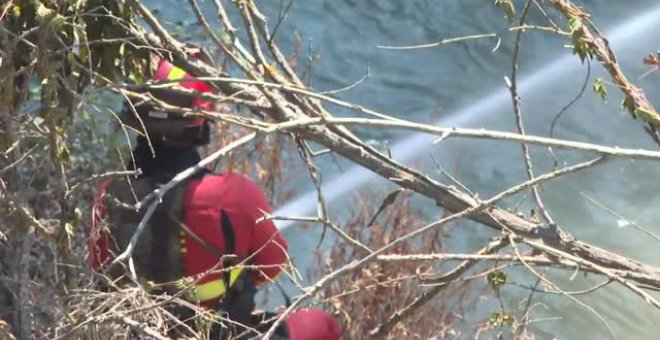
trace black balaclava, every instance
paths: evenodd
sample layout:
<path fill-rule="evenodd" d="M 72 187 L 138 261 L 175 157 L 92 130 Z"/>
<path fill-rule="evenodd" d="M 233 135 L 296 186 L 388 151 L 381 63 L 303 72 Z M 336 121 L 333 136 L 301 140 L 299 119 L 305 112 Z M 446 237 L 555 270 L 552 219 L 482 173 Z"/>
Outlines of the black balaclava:
<path fill-rule="evenodd" d="M 137 139 L 137 144 L 133 151 L 133 157 L 136 164 L 131 164 L 130 168 L 134 170 L 140 168 L 142 175 L 150 178 L 158 183 L 165 183 L 172 179 L 176 174 L 200 162 L 201 158 L 199 154 L 194 147 L 183 147 L 166 145 L 153 140 L 150 142 L 153 147 L 153 154 L 146 137 L 139 136 Z"/>

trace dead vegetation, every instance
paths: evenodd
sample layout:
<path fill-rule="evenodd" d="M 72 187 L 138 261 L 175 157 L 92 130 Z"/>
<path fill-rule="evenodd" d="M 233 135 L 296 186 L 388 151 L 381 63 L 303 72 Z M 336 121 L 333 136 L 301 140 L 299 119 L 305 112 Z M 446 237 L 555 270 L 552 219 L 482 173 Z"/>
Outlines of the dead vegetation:
<path fill-rule="evenodd" d="M 218 67 L 188 58 L 182 41 L 175 39 L 140 0 L 91 0 L 86 2 L 13 0 L 0 5 L 0 269 L 0 338 L 99 339 L 141 337 L 164 339 L 171 337 L 204 338 L 212 316 L 201 311 L 185 326 L 167 310 L 180 301 L 166 296 L 148 294 L 149 287 L 134 285 L 115 287 L 102 276 L 92 274 L 84 261 L 91 199 L 97 179 L 125 174 L 126 142 L 109 143 L 112 132 L 95 122 L 94 113 L 114 121 L 113 104 L 125 94 L 162 83 L 126 84 L 123 80 L 135 75 L 148 52 L 163 54 L 184 69 L 212 83 L 219 90 L 213 95 L 200 95 L 224 104 L 216 113 L 176 108 L 183 115 L 201 115 L 217 121 L 217 142 L 206 150 L 205 164 L 246 173 L 258 179 L 276 207 L 291 198 L 303 173 L 318 187 L 318 215 L 296 219 L 323 225 L 334 243 L 313 283 L 305 286 L 296 272 L 288 273 L 300 291 L 280 315 L 280 320 L 294 309 L 309 303 L 325 305 L 343 322 L 347 336 L 358 338 L 459 338 L 470 332 L 480 336 L 528 337 L 529 304 L 513 311 L 498 307 L 478 324 L 458 328 L 463 313 L 478 304 L 483 291 L 499 297 L 499 288 L 507 282 L 506 267 L 520 266 L 537 285 L 581 306 L 609 326 L 598 312 L 555 284 L 543 268 L 558 268 L 593 274 L 620 285 L 656 309 L 660 304 L 651 292 L 660 289 L 660 269 L 576 239 L 565 232 L 543 210 L 542 197 L 535 192 L 535 217 L 528 217 L 501 204 L 504 199 L 526 194 L 543 183 L 577 171 L 586 171 L 612 158 L 660 160 L 660 151 L 636 150 L 525 135 L 517 101 L 515 56 L 509 84 L 519 128 L 518 133 L 444 128 L 404 121 L 307 88 L 311 67 L 302 68 L 300 43 L 290 57 L 285 55 L 276 44 L 276 30 L 252 0 L 232 2 L 237 15 L 230 18 L 223 2 L 214 1 L 220 33 L 208 28 L 208 13 L 196 12 L 200 26 L 207 31 L 218 52 Z M 571 149 L 593 156 L 592 160 L 534 175 L 526 146 L 521 159 L 528 168 L 529 179 L 492 197 L 478 198 L 451 177 L 444 184 L 363 142 L 351 128 L 356 125 L 365 128 L 400 129 L 436 134 L 440 140 L 459 137 L 509 141 L 515 144 Z M 570 35 L 579 58 L 600 60 L 627 98 L 624 107 L 645 123 L 651 135 L 657 137 L 657 113 L 642 91 L 626 79 L 606 41 L 585 13 L 566 0 L 547 1 L 564 21 L 556 22 L 546 15 L 552 9 L 544 2 L 528 0 L 522 12 L 509 0 L 495 1 L 517 25 L 512 32 L 534 29 Z M 318 154 L 308 146 L 312 142 L 379 175 L 397 185 L 400 195 L 358 200 L 349 223 L 336 223 L 328 216 L 319 167 L 315 164 Z M 450 254 L 443 240 L 452 223 L 468 218 L 489 230 L 494 236 L 470 254 Z M 424 221 L 408 197 L 412 194 L 438 205 L 444 213 L 437 220 Z M 323 106 L 325 102 L 357 112 L 355 117 L 338 119 Z M 548 22 L 527 24 L 526 12 L 539 11 Z M 235 36 L 235 26 L 247 34 L 244 40 Z M 198 1 L 188 0 L 194 11 Z M 102 98 L 112 91 L 117 97 Z"/>

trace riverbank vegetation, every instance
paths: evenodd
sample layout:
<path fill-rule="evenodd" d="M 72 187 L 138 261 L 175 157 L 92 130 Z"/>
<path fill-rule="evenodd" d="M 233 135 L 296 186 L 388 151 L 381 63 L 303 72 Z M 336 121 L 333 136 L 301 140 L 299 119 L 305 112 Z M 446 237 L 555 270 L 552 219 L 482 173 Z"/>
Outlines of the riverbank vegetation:
<path fill-rule="evenodd" d="M 615 159 L 660 160 L 660 152 L 526 134 L 519 87 L 518 63 L 522 36 L 533 30 L 564 37 L 575 55 L 591 67 L 603 66 L 609 76 L 587 82 L 578 96 L 597 95 L 605 99 L 616 91 L 624 98 L 620 106 L 639 122 L 639 132 L 660 143 L 660 116 L 644 92 L 624 74 L 613 51 L 590 15 L 568 0 L 484 1 L 484 6 L 498 6 L 511 28 L 506 32 L 447 38 L 432 44 L 384 47 L 390 49 L 409 50 L 486 40 L 499 49 L 504 34 L 513 39 L 510 70 L 505 73 L 516 132 L 456 128 L 406 121 L 341 99 L 341 92 L 321 93 L 309 86 L 310 73 L 332 71 L 314 69 L 314 52 L 307 51 L 302 39 L 292 50 L 282 50 L 278 43 L 280 25 L 293 1 L 283 1 L 280 13 L 266 17 L 255 0 L 212 1 L 214 12 L 201 11 L 199 0 L 180 1 L 206 37 L 200 43 L 213 58 L 213 62 L 189 58 L 187 40 L 140 0 L 2 0 L 0 7 L 0 339 L 120 339 L 135 333 L 147 338 L 167 339 L 167 330 L 178 322 L 159 304 L 168 297 L 150 295 L 146 286 L 132 285 L 105 292 L 97 288 L 108 279 L 91 273 L 85 264 L 86 242 L 95 184 L 106 177 L 131 175 L 124 164 L 133 131 L 119 124 L 116 114 L 122 98 L 162 84 L 147 81 L 137 85 L 126 80 L 143 80 L 141 70 L 154 53 L 170 59 L 178 66 L 212 83 L 217 94 L 193 94 L 219 103 L 215 112 L 172 107 L 149 96 L 143 97 L 184 115 L 208 117 L 216 122 L 215 143 L 205 150 L 205 162 L 247 173 L 258 179 L 277 208 L 299 193 L 292 183 L 307 178 L 317 188 L 318 210 L 314 216 L 264 216 L 271 219 L 296 221 L 323 230 L 333 246 L 318 252 L 320 267 L 304 274 L 293 269 L 281 279 L 298 288 L 289 305 L 282 308 L 281 318 L 297 307 L 312 304 L 331 310 L 344 326 L 348 338 L 460 338 L 468 335 L 486 338 L 533 338 L 538 295 L 557 294 L 599 320 L 606 332 L 615 337 L 605 317 L 581 298 L 606 286 L 618 285 L 657 311 L 659 307 L 660 268 L 574 238 L 559 222 L 562 212 L 546 209 L 542 184 L 576 172 L 587 172 Z M 499 140 L 521 150 L 520 159 L 528 178 L 490 197 L 480 197 L 460 182 L 460 174 L 438 166 L 432 174 L 395 161 L 386 149 L 377 148 L 361 139 L 355 128 L 400 130 L 435 135 L 438 143 L 455 138 L 477 139 L 486 146 Z M 344 201 L 355 200 L 349 219 L 335 220 L 322 185 L 331 175 L 315 164 L 322 157 L 339 157 L 365 168 L 391 182 L 393 189 L 346 196 Z M 488 234 L 472 252 L 455 253 L 446 248 L 447 232 L 456 222 L 468 219 Z M 572 150 L 585 160 L 566 165 L 562 160 L 546 173 L 535 167 L 530 149 Z M 502 304 L 503 287 L 519 283 L 511 277 L 526 278 L 528 297 L 515 307 Z M 599 277 L 599 284 L 584 291 L 565 291 L 555 278 Z M 462 314 L 487 300 L 493 305 L 489 313 L 467 321 Z M 649 55 L 638 56 L 652 71 L 658 68 L 657 46 L 649 46 Z M 418 202 L 438 206 L 440 219 L 428 220 Z M 637 225 L 630 230 L 660 241 L 657 233 Z M 214 320 L 201 310 L 196 319 L 200 325 Z M 521 211 L 519 201 L 531 201 L 532 211 Z M 189 338 L 204 338 L 198 329 L 188 329 Z M 286 171 L 295 162 L 304 174 Z M 625 214 L 613 211 L 603 206 L 604 213 Z"/>

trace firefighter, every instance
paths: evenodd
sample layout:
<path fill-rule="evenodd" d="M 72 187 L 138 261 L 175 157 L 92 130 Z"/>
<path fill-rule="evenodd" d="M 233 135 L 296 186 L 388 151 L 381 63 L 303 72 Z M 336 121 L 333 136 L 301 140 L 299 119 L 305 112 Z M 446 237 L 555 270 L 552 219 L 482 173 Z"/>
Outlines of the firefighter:
<path fill-rule="evenodd" d="M 180 290 L 183 282 L 190 282 L 194 286 L 182 295 L 204 308 L 216 310 L 237 323 L 260 329 L 254 322 L 260 318 L 253 314 L 255 307 L 254 297 L 258 286 L 273 280 L 285 268 L 287 256 L 287 243 L 271 221 L 256 222 L 263 214 L 271 212 L 271 207 L 257 184 L 242 175 L 232 172 L 215 174 L 207 169 L 199 169 L 196 174 L 167 192 L 151 217 L 133 252 L 135 267 L 139 281 L 150 282 L 164 292 L 173 294 Z M 108 272 L 111 277 L 117 278 L 125 274 L 119 266 L 108 267 L 114 257 L 125 249 L 145 213 L 144 209 L 138 211 L 128 208 L 182 171 L 196 165 L 201 159 L 195 147 L 208 144 L 210 139 L 209 121 L 201 118 L 187 118 L 154 105 L 143 96 L 133 96 L 126 102 L 120 116 L 123 123 L 145 134 L 138 138 L 130 159 L 130 169 L 139 171 L 139 176 L 111 180 L 101 183 L 94 203 L 90 245 L 89 262 L 94 270 Z M 277 335 L 285 339 L 339 339 L 339 328 L 333 318 L 323 311 L 314 309 L 303 309 L 293 312 L 278 330 Z M 211 92 L 209 84 L 193 80 L 191 76 L 165 59 L 157 59 L 153 77 L 156 81 L 192 79 L 178 82 L 177 86 L 200 92 Z M 173 106 L 196 109 L 213 110 L 212 102 L 163 88 L 157 88 L 144 93 Z M 227 328 L 216 328 L 214 337 L 228 338 Z M 203 58 L 199 51 L 192 51 L 190 56 Z M 246 330 L 229 328 L 231 333 L 239 333 Z"/>

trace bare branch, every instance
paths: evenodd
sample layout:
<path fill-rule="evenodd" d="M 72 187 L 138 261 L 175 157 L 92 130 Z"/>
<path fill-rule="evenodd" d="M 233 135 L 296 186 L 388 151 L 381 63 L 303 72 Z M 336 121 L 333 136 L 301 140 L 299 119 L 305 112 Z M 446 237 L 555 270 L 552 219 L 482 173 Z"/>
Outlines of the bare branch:
<path fill-rule="evenodd" d="M 638 224 L 634 221 L 630 219 L 625 217 L 611 209 L 582 192 L 579 193 L 590 202 L 600 208 L 619 219 L 627 222 L 631 226 L 643 232 L 657 241 L 660 242 L 660 236 L 659 236 L 652 232 L 647 228 Z"/>
<path fill-rule="evenodd" d="M 521 99 L 517 87 L 517 79 L 519 56 L 522 35 L 523 30 L 516 31 L 516 36 L 512 61 L 512 67 L 511 80 L 509 81 L 505 78 L 511 94 L 517 130 L 520 135 L 525 135 L 525 131 L 522 117 L 521 106 Z M 531 191 L 535 202 L 541 214 L 547 223 L 552 226 L 556 226 L 554 221 L 546 209 L 542 201 L 537 186 L 532 186 Z M 530 179 L 534 178 L 533 167 L 527 144 L 521 143 L 524 161 L 528 177 Z M 527 0 L 523 9 L 519 24 L 520 27 L 525 23 L 531 4 L 533 0 Z"/>
<path fill-rule="evenodd" d="M 370 262 L 376 260 L 378 256 L 400 243 L 419 235 L 429 230 L 452 222 L 487 209 L 497 202 L 521 191 L 527 189 L 533 185 L 570 173 L 592 167 L 604 159 L 600 158 L 558 170 L 538 177 L 511 188 L 496 195 L 487 200 L 480 202 L 476 205 L 453 214 L 434 222 L 424 226 L 412 232 L 398 238 L 363 258 L 352 262 L 334 271 L 318 281 L 310 287 L 289 306 L 274 323 L 264 337 L 269 338 L 282 321 L 289 314 L 303 301 L 311 297 L 323 287 L 349 272 L 359 269 Z"/>
<path fill-rule="evenodd" d="M 375 338 L 381 338 L 389 332 L 392 327 L 416 311 L 431 300 L 450 283 L 454 280 L 458 278 L 474 266 L 481 259 L 475 257 L 488 257 L 491 254 L 505 247 L 508 243 L 505 238 L 498 238 L 491 242 L 485 247 L 474 254 L 475 258 L 463 258 L 464 262 L 451 271 L 433 280 L 436 285 L 432 288 L 424 293 L 403 309 L 392 315 L 389 319 L 373 329 L 369 334 Z M 377 259 L 388 261 L 387 255 L 380 255 Z"/>
<path fill-rule="evenodd" d="M 382 49 L 397 50 L 409 50 L 429 48 L 436 47 L 446 44 L 457 42 L 477 39 L 488 38 L 495 38 L 499 39 L 495 33 L 489 33 L 487 34 L 482 34 L 463 36 L 443 39 L 437 42 L 432 43 L 415 45 L 407 46 L 390 46 L 378 45 L 377 47 Z"/>
<path fill-rule="evenodd" d="M 625 76 L 618 64 L 617 59 L 614 53 L 610 48 L 607 39 L 599 32 L 595 25 L 591 24 L 591 28 L 596 31 L 595 35 L 583 22 L 589 16 L 577 6 L 566 0 L 550 0 L 549 2 L 565 17 L 570 20 L 576 20 L 580 25 L 578 29 L 574 34 L 579 34 L 578 40 L 588 45 L 589 53 L 593 53 L 609 73 L 615 83 L 627 98 L 624 102 L 624 107 L 629 110 L 633 117 L 640 118 L 649 125 L 653 138 L 658 141 L 660 122 L 660 115 L 646 97 L 643 90 L 632 84 Z"/>
<path fill-rule="evenodd" d="M 156 331 L 150 328 L 145 324 L 136 321 L 128 317 L 122 317 L 121 320 L 124 323 L 130 326 L 133 330 L 146 336 L 153 339 L 160 340 L 171 340 L 170 338 L 162 335 Z"/>

